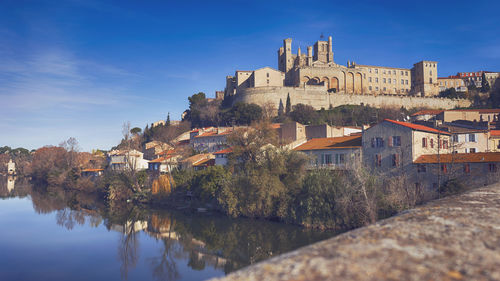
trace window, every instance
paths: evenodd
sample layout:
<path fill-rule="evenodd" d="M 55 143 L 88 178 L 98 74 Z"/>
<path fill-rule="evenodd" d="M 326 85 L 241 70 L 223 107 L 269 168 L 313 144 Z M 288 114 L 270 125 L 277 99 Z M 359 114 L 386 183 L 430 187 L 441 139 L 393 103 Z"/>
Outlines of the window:
<path fill-rule="evenodd" d="M 386 78 L 383 78 L 383 83 L 386 83 Z"/>
<path fill-rule="evenodd" d="M 448 140 L 443 140 L 443 147 L 444 149 L 448 149 Z"/>
<path fill-rule="evenodd" d="M 432 78 L 430 78 L 429 81 L 429 83 L 433 83 Z"/>
<path fill-rule="evenodd" d="M 378 73 L 378 69 L 375 69 L 375 73 L 379 74 Z"/>
<path fill-rule="evenodd" d="M 432 70 L 430 70 L 430 75 L 432 75 Z"/>
<path fill-rule="evenodd" d="M 401 137 L 399 136 L 393 136 L 388 138 L 389 141 L 388 146 L 400 147 L 401 145 Z"/>
<path fill-rule="evenodd" d="M 396 70 L 393 70 L 393 75 L 397 74 L 396 73 Z"/>
<path fill-rule="evenodd" d="M 338 154 L 338 163 L 340 164 L 344 164 L 345 162 L 345 154 Z"/>
<path fill-rule="evenodd" d="M 386 87 L 383 88 L 384 92 L 386 91 Z"/>
<path fill-rule="evenodd" d="M 469 136 L 469 142 L 476 142 L 476 139 L 475 134 L 471 134 L 467 135 Z"/>
<path fill-rule="evenodd" d="M 392 166 L 395 167 L 399 166 L 399 154 L 392 154 Z"/>
<path fill-rule="evenodd" d="M 489 172 L 496 172 L 497 170 L 496 164 L 494 163 L 489 163 L 488 166 Z"/>
<path fill-rule="evenodd" d="M 269 78 L 269 73 L 267 73 L 267 77 Z"/>
<path fill-rule="evenodd" d="M 405 84 L 408 85 L 408 80 L 405 80 Z"/>
<path fill-rule="evenodd" d="M 383 70 L 383 74 L 386 74 L 386 70 Z"/>
<path fill-rule="evenodd" d="M 378 78 L 375 78 L 375 82 L 378 83 Z"/>
<path fill-rule="evenodd" d="M 372 86 L 369 86 L 369 90 L 371 91 L 372 90 Z"/>
<path fill-rule="evenodd" d="M 379 148 L 380 147 L 384 147 L 384 143 L 383 138 L 377 137 L 376 138 L 372 138 L 371 143 L 371 147 L 375 148 L 375 147 Z"/>
<path fill-rule="evenodd" d="M 447 172 L 447 164 L 441 164 L 441 172 L 444 174 L 448 173 Z"/>
<path fill-rule="evenodd" d="M 423 164 L 418 164 L 417 167 L 417 172 L 420 173 L 425 173 L 426 171 L 426 166 Z"/>
<path fill-rule="evenodd" d="M 378 154 L 373 155 L 375 156 L 374 161 L 375 159 L 375 166 L 377 167 L 381 167 L 381 156 L 382 155 Z"/>
<path fill-rule="evenodd" d="M 458 143 L 459 141 L 459 136 L 458 135 L 454 135 L 452 136 L 452 140 L 454 143 Z"/>
<path fill-rule="evenodd" d="M 425 148 L 427 147 L 427 138 L 423 137 L 425 138 L 422 138 L 422 147 Z"/>
<path fill-rule="evenodd" d="M 404 75 L 404 73 L 405 72 L 401 71 L 401 75 Z"/>
<path fill-rule="evenodd" d="M 463 167 L 463 172 L 468 174 L 469 172 L 470 174 L 470 165 L 469 163 L 465 163 Z"/>
<path fill-rule="evenodd" d="M 408 71 L 406 71 L 405 74 L 405 76 L 408 76 Z"/>
<path fill-rule="evenodd" d="M 366 78 L 366 74 L 364 72 L 363 77 L 365 80 Z"/>
<path fill-rule="evenodd" d="M 377 87 L 376 85 L 376 91 L 380 90 L 379 89 L 378 85 Z"/>
<path fill-rule="evenodd" d="M 370 77 L 368 78 L 369 82 L 372 82 L 372 77 Z"/>
<path fill-rule="evenodd" d="M 430 148 L 434 148 L 434 139 L 431 138 L 430 141 Z"/>
<path fill-rule="evenodd" d="M 326 165 L 331 164 L 332 164 L 332 155 L 330 154 L 322 154 L 322 159 L 321 163 Z"/>
<path fill-rule="evenodd" d="M 401 79 L 401 84 L 404 85 L 404 79 Z"/>
<path fill-rule="evenodd" d="M 469 153 L 476 153 L 476 148 L 470 148 L 469 151 Z"/>
<path fill-rule="evenodd" d="M 372 73 L 372 69 L 370 67 L 369 72 L 370 73 Z"/>

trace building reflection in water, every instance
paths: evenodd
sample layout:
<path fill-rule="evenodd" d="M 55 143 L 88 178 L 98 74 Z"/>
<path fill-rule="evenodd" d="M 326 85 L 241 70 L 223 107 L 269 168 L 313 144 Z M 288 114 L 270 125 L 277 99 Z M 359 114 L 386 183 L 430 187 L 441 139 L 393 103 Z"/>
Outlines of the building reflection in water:
<path fill-rule="evenodd" d="M 15 185 L 15 180 L 16 180 L 15 176 L 8 176 L 7 179 L 7 189 L 9 193 L 11 193 L 13 189 L 14 191 Z"/>
<path fill-rule="evenodd" d="M 332 236 L 331 233 L 320 233 L 282 224 L 244 219 L 231 219 L 216 214 L 188 215 L 174 211 L 154 210 L 129 204 L 107 204 L 94 196 L 50 188 L 46 189 L 33 188 L 30 193 L 34 209 L 40 213 L 56 212 L 57 224 L 71 230 L 76 225 L 87 225 L 91 227 L 105 226 L 108 230 L 121 233 L 117 251 L 122 279 L 127 280 L 130 271 L 138 266 L 140 249 L 140 235 L 146 235 L 159 241 L 160 253 L 146 259 L 151 271 L 152 277 L 157 280 L 177 280 L 182 278 L 183 263 L 193 270 L 199 271 L 209 267 L 220 270 L 227 273 L 262 260 Z"/>

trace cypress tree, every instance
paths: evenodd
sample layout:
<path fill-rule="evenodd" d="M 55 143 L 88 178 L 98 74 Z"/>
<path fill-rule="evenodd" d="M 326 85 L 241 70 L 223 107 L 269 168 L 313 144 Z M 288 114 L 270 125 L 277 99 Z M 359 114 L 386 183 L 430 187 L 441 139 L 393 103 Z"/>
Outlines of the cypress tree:
<path fill-rule="evenodd" d="M 284 108 L 283 104 L 282 99 L 280 99 L 278 111 L 278 116 L 282 116 L 284 113 Z"/>
<path fill-rule="evenodd" d="M 167 119 L 165 124 L 166 126 L 170 126 L 171 123 L 170 118 L 169 112 L 168 111 Z"/>
<path fill-rule="evenodd" d="M 490 86 L 486 78 L 485 72 L 484 71 L 482 75 L 481 88 L 481 92 L 485 93 L 490 91 Z"/>
<path fill-rule="evenodd" d="M 290 96 L 288 92 L 286 103 L 286 107 L 285 112 L 287 115 L 291 112 L 291 105 Z"/>

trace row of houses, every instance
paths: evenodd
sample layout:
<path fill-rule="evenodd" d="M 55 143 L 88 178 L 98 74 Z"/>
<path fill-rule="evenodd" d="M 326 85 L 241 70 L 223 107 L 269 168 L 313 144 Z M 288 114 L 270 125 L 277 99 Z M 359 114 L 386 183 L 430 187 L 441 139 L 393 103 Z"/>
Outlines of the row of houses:
<path fill-rule="evenodd" d="M 465 183 L 486 183 L 497 176 L 497 168 L 500 163 L 500 131 L 498 127 L 500 109 L 424 110 L 412 115 L 409 122 L 386 119 L 379 123 L 370 127 L 335 127 L 327 125 L 306 126 L 296 122 L 281 124 L 273 124 L 283 149 L 292 149 L 310 155 L 309 169 L 325 168 L 335 170 L 348 170 L 362 165 L 373 172 L 390 176 L 394 174 L 404 175 L 418 187 L 434 188 L 451 178 L 459 178 Z M 145 144 L 143 152 L 135 150 L 125 151 L 112 151 L 108 155 L 110 169 L 115 170 L 131 169 L 140 170 L 146 169 L 158 173 L 167 173 L 177 169 L 190 169 L 199 170 L 216 165 L 227 165 L 232 150 L 228 145 L 228 138 L 237 128 L 231 127 L 219 128 L 212 127 L 195 129 L 182 135 L 173 147 L 159 142 Z"/>
<path fill-rule="evenodd" d="M 498 167 L 500 163 L 500 130 L 492 129 L 491 125 L 496 121 L 486 122 L 486 125 L 465 120 L 452 120 L 452 122 L 430 122 L 428 126 L 420 124 L 387 119 L 365 130 L 360 134 L 355 134 L 345 137 L 323 138 L 313 139 L 293 149 L 306 153 L 311 156 L 309 168 L 350 169 L 363 165 L 373 172 L 387 176 L 398 175 L 404 175 L 419 188 L 435 188 L 450 179 L 458 179 L 465 184 L 486 184 L 498 178 Z M 447 115 L 441 111 L 433 113 L 433 117 Z M 480 111 L 475 113 L 491 114 L 491 112 Z M 497 120 L 498 114 L 489 120 Z M 418 114 L 431 114 L 428 112 L 422 112 Z M 466 115 L 470 111 L 464 111 Z"/>

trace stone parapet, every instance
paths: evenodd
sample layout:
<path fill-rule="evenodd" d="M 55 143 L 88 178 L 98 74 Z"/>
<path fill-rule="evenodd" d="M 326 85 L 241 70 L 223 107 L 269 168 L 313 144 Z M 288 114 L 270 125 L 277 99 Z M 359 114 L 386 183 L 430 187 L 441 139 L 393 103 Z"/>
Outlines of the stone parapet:
<path fill-rule="evenodd" d="M 458 107 L 467 107 L 471 105 L 470 101 L 465 99 L 453 99 L 433 97 L 417 97 L 402 95 L 381 94 L 377 95 L 367 94 L 356 94 L 334 93 L 327 92 L 325 86 L 306 86 L 302 87 L 258 87 L 242 89 L 239 93 L 234 96 L 234 102 L 254 103 L 262 106 L 268 104 L 275 105 L 277 109 L 281 99 L 284 104 L 289 94 L 292 105 L 300 103 L 310 105 L 318 110 L 322 108 L 327 109 L 331 106 L 333 107 L 350 104 L 353 105 L 369 105 L 375 107 L 403 107 L 407 108 L 422 107 L 440 109 L 452 109 Z"/>
<path fill-rule="evenodd" d="M 215 280 L 339 280 L 500 280 L 500 184 L 495 184 L 460 195 L 448 197 L 402 213 L 394 217 L 380 221 L 372 225 L 354 230 L 335 237 L 259 263 Z"/>

